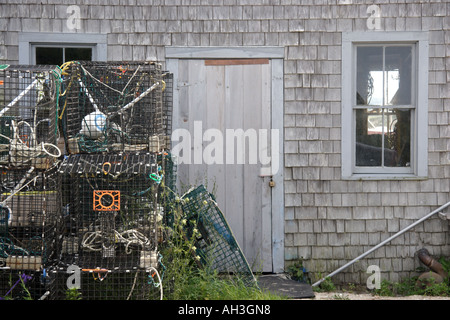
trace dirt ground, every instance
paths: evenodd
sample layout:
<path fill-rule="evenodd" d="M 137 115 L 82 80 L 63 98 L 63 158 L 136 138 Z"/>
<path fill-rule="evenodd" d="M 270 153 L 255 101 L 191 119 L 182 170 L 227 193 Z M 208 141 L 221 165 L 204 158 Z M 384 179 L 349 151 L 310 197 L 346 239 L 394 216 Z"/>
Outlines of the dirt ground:
<path fill-rule="evenodd" d="M 321 292 L 319 293 L 315 292 L 315 298 L 307 299 L 308 300 L 450 300 L 450 297 L 437 297 L 417 295 L 397 297 L 387 297 L 374 295 L 366 293 L 361 293 L 339 292 Z"/>

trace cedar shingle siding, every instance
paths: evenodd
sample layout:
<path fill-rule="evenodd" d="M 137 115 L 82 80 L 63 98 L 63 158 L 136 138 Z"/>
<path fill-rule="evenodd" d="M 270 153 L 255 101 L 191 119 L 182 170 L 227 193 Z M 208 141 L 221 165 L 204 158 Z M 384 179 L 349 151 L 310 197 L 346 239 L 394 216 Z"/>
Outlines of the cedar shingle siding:
<path fill-rule="evenodd" d="M 428 152 L 428 179 L 414 180 L 342 180 L 341 172 L 341 72 L 342 32 L 368 31 L 368 8 L 374 0 L 129 0 L 89 1 L 93 5 L 75 1 L 65 4 L 55 0 L 46 0 L 44 4 L 35 4 L 31 1 L 2 0 L 0 12 L 0 63 L 17 64 L 19 55 L 18 40 L 20 32 L 89 33 L 107 34 L 107 60 L 132 60 L 155 59 L 164 62 L 166 46 L 282 46 L 285 51 L 284 69 L 285 233 L 284 243 L 286 267 L 297 259 L 304 258 L 304 264 L 312 273 L 324 275 L 334 270 L 431 211 L 450 200 L 450 130 L 449 123 L 450 101 L 450 1 L 386 0 L 376 2 L 380 10 L 380 31 L 429 31 L 429 52 L 428 149 L 420 152 Z M 368 265 L 378 265 L 383 272 L 382 279 L 394 281 L 413 274 L 420 264 L 415 253 L 424 246 L 435 256 L 450 255 L 449 223 L 436 216 L 396 239 L 336 276 L 337 281 L 366 283 Z M 81 28 L 77 30 L 67 28 L 67 7 L 74 2 L 80 7 Z"/>

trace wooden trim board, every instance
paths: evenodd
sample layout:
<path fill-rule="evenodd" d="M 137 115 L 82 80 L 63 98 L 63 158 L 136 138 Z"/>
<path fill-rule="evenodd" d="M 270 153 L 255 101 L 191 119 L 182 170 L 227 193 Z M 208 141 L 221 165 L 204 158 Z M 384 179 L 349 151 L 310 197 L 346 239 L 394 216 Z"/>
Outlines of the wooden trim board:
<path fill-rule="evenodd" d="M 269 64 L 269 59 L 206 59 L 205 62 L 205 66 L 217 66 L 236 65 L 252 65 Z"/>

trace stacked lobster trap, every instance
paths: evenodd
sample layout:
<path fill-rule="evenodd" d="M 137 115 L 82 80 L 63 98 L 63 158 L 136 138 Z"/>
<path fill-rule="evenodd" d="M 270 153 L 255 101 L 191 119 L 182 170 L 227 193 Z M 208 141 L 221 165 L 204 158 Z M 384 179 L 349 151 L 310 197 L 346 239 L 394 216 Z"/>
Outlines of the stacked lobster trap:
<path fill-rule="evenodd" d="M 61 205 L 59 189 L 59 178 L 54 167 L 50 170 L 37 170 L 33 168 L 27 169 L 2 171 L 0 177 L 1 190 L 0 219 L 0 278 L 1 298 L 7 298 L 16 297 L 17 291 L 10 292 L 13 285 L 11 281 L 15 282 L 21 279 L 19 288 L 33 286 L 28 292 L 33 294 L 35 298 L 39 298 L 45 290 L 45 285 L 42 281 L 42 274 L 46 268 L 56 264 L 58 260 L 61 219 L 60 211 Z"/>
<path fill-rule="evenodd" d="M 168 147 L 171 124 L 170 120 L 171 112 L 164 103 L 168 96 L 164 94 L 166 87 L 166 80 L 171 84 L 171 79 L 161 69 L 160 64 L 151 62 L 70 62 L 63 66 L 65 80 L 64 103 L 61 112 L 61 117 L 63 121 L 63 130 L 67 145 L 67 149 L 70 154 L 85 153 L 151 151 Z"/>
<path fill-rule="evenodd" d="M 41 294 L 45 287 L 41 280 L 42 271 L 48 266 L 54 264 L 58 254 L 58 240 L 60 216 L 59 178 L 56 169 L 61 152 L 57 144 L 58 131 L 56 115 L 61 82 L 59 66 L 25 66 L 1 65 L 0 70 L 0 274 L 0 299 L 8 299 L 16 297 L 24 292 L 23 288 L 30 287 L 34 290 L 25 290 L 29 294 Z"/>
<path fill-rule="evenodd" d="M 100 266 L 112 270 L 116 269 L 129 270 L 140 268 L 144 269 L 148 266 L 156 266 L 157 260 L 158 227 L 158 221 L 162 221 L 163 211 L 158 200 L 158 183 L 161 178 L 159 174 L 157 158 L 153 153 L 140 154 L 95 155 L 89 154 L 71 155 L 62 164 L 60 170 L 62 177 L 62 193 L 64 212 L 64 234 L 60 261 L 67 265 L 75 264 L 90 270 Z"/>
<path fill-rule="evenodd" d="M 131 299 L 148 299 L 158 281 L 154 277 L 160 266 L 160 259 L 158 245 L 162 238 L 161 223 L 164 213 L 160 198 L 160 188 L 163 177 L 164 158 L 155 153 L 145 153 L 97 154 L 82 154 L 68 155 L 59 168 L 61 179 L 63 217 L 62 222 L 62 241 L 60 249 L 59 263 L 53 270 L 58 274 L 51 298 L 60 299 L 62 293 L 67 287 L 68 271 L 78 271 L 79 291 L 84 299 L 125 299 L 132 291 Z"/>
<path fill-rule="evenodd" d="M 63 83 L 59 115 L 67 154 L 58 169 L 61 178 L 62 228 L 58 264 L 48 273 L 51 281 L 50 299 L 61 299 L 67 288 L 73 285 L 65 281 L 76 277 L 76 286 L 83 299 L 148 299 L 158 295 L 160 280 L 156 279 L 161 271 L 161 258 L 158 251 L 158 245 L 162 239 L 162 226 L 165 211 L 163 185 L 173 186 L 176 168 L 168 151 L 170 141 L 172 97 L 172 75 L 162 71 L 159 64 L 152 62 L 81 62 L 75 61 L 62 66 Z"/>
<path fill-rule="evenodd" d="M 59 66 L 25 66 L 1 65 L 0 71 L 0 165 L 17 168 L 31 166 L 42 169 L 46 169 L 51 166 L 55 159 L 61 155 L 61 151 L 57 146 L 57 109 L 61 79 Z"/>
<path fill-rule="evenodd" d="M 23 298 L 25 294 L 32 298 L 65 299 L 69 288 L 76 287 L 83 299 L 152 299 L 160 297 L 160 273 L 163 265 L 158 251 L 165 208 L 165 186 L 175 191 L 176 166 L 169 152 L 172 114 L 172 74 L 163 71 L 157 62 L 83 62 L 73 61 L 60 66 L 20 66 L 0 65 L 0 299 Z"/>

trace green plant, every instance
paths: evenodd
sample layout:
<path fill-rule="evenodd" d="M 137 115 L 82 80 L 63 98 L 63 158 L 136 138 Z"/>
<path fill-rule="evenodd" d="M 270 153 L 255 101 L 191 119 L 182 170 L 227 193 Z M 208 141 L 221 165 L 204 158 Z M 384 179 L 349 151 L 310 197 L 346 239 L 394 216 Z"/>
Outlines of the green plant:
<path fill-rule="evenodd" d="M 429 296 L 450 296 L 450 289 L 448 284 L 444 282 L 440 283 L 433 283 L 433 281 L 432 281 L 422 289 L 422 295 Z"/>
<path fill-rule="evenodd" d="M 418 277 L 413 277 L 404 279 L 400 282 L 394 283 L 386 280 L 382 280 L 380 289 L 373 290 L 375 295 L 384 296 L 406 296 L 415 295 L 438 296 L 450 296 L 450 288 L 448 282 L 448 278 L 441 283 L 435 283 L 434 280 L 428 280 L 427 283 L 420 284 L 418 281 Z"/>
<path fill-rule="evenodd" d="M 288 267 L 287 272 L 291 275 L 292 279 L 301 282 L 305 283 L 309 283 L 312 281 L 309 279 L 308 272 L 306 269 L 303 265 L 303 263 L 302 259 L 299 259 L 299 260 L 295 262 L 291 265 Z"/>
<path fill-rule="evenodd" d="M 65 296 L 66 296 L 66 300 L 81 300 L 81 294 L 78 290 L 77 288 L 69 288 L 71 289 L 67 289 Z"/>
<path fill-rule="evenodd" d="M 26 286 L 24 281 L 22 277 L 20 277 L 20 279 L 22 290 L 22 296 L 23 300 L 32 300 L 32 298 L 30 293 Z"/>
<path fill-rule="evenodd" d="M 348 296 L 341 293 L 333 295 L 333 299 L 336 300 L 350 300 Z"/>
<path fill-rule="evenodd" d="M 450 258 L 442 257 L 441 256 L 438 260 L 438 262 L 442 265 L 444 270 L 449 274 L 450 274 Z"/>
<path fill-rule="evenodd" d="M 394 292 L 393 284 L 390 282 L 386 280 L 382 280 L 379 289 L 375 289 L 374 292 L 375 295 L 384 296 L 393 296 L 395 295 Z"/>
<path fill-rule="evenodd" d="M 223 276 L 205 269 L 197 269 L 197 272 L 189 276 L 183 287 L 179 289 L 181 294 L 179 298 L 187 300 L 276 300 L 283 299 L 284 297 L 265 291 L 260 290 L 257 286 L 247 286 L 239 277 L 233 276 Z"/>
<path fill-rule="evenodd" d="M 283 299 L 283 297 L 267 292 L 261 290 L 256 286 L 247 286 L 238 276 L 222 275 L 211 269 L 205 261 L 201 260 L 196 247 L 196 239 L 200 232 L 196 229 L 197 221 L 184 215 L 179 205 L 183 201 L 190 201 L 187 199 L 182 199 L 175 197 L 173 202 L 168 205 L 169 210 L 171 217 L 172 224 L 165 227 L 166 239 L 160 250 L 167 267 L 163 276 L 164 299 L 169 300 L 238 300 L 245 299 L 256 300 Z"/>
<path fill-rule="evenodd" d="M 197 272 L 196 264 L 196 260 L 193 256 L 196 250 L 194 239 L 189 240 L 186 233 L 185 228 L 187 222 L 186 218 L 183 214 L 179 204 L 182 200 L 175 196 L 174 201 L 166 204 L 170 218 L 170 224 L 164 227 L 165 241 L 160 250 L 167 267 L 163 279 L 163 286 L 165 288 L 165 294 L 166 298 L 175 300 L 182 299 L 184 292 L 184 288 L 188 285 L 190 277 Z M 195 227 L 192 232 L 196 232 Z"/>
<path fill-rule="evenodd" d="M 332 291 L 336 290 L 336 288 L 334 284 L 331 279 L 332 278 L 326 278 L 322 283 L 320 286 L 324 291 Z"/>
<path fill-rule="evenodd" d="M 352 283 L 348 283 L 348 290 L 352 292 L 356 290 L 357 287 L 356 284 Z"/>
<path fill-rule="evenodd" d="M 16 286 L 13 282 L 12 275 L 9 276 L 9 286 L 12 288 L 8 295 L 4 297 L 3 298 L 3 299 L 8 300 L 17 300 L 15 299 L 24 300 L 32 300 L 31 294 L 26 286 L 25 282 L 20 274 L 19 275 L 19 279 L 17 283 L 16 284 L 20 282 L 20 286 L 15 290 L 17 291 L 11 292 L 14 290 L 11 290 Z"/>
<path fill-rule="evenodd" d="M 313 287 L 313 290 L 319 292 L 328 292 L 335 291 L 336 289 L 336 287 L 332 281 L 330 277 L 326 277 L 319 285 L 320 286 Z M 319 277 L 322 278 L 322 277 L 319 272 Z"/>

